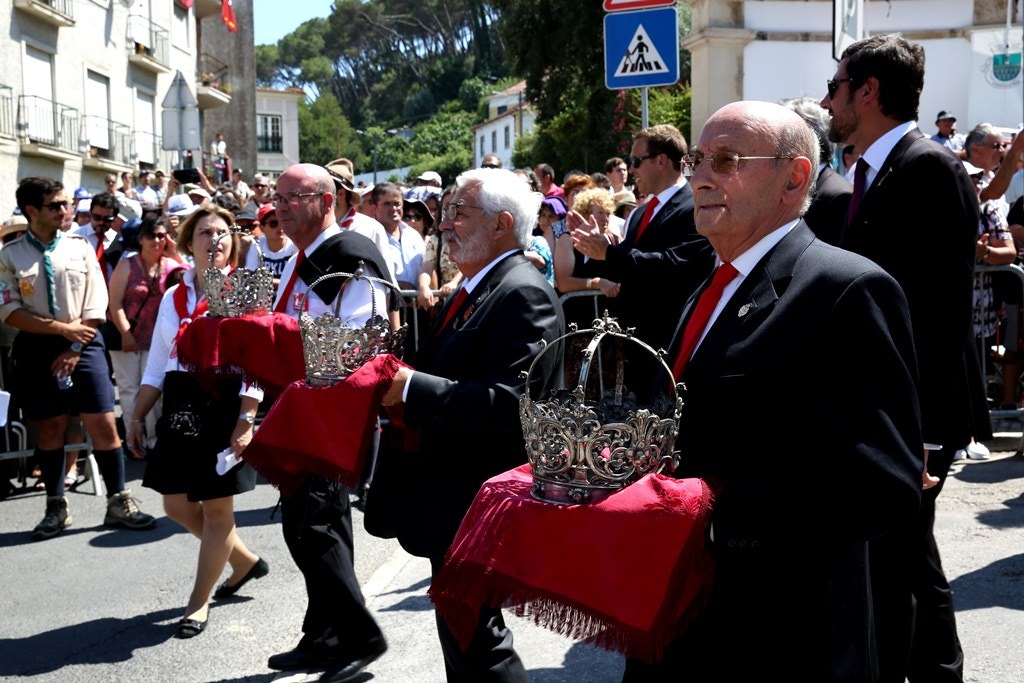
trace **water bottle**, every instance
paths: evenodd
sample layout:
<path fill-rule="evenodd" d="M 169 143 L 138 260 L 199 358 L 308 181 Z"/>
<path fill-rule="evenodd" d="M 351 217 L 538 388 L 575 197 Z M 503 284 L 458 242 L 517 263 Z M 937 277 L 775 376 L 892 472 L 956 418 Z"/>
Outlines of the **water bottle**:
<path fill-rule="evenodd" d="M 55 377 L 57 385 L 60 390 L 67 390 L 71 389 L 73 385 L 73 381 L 71 375 L 64 372 L 62 372 Z"/>

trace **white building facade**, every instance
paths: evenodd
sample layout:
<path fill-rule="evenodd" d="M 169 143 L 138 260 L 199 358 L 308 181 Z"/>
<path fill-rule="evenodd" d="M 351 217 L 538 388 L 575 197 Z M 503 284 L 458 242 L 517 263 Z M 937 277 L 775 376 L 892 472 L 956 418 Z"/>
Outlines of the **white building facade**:
<path fill-rule="evenodd" d="M 306 94 L 300 89 L 278 90 L 263 88 L 256 88 L 257 172 L 268 175 L 275 179 L 289 166 L 300 162 L 298 108 L 298 102 Z"/>
<path fill-rule="evenodd" d="M 479 167 L 484 156 L 492 154 L 501 159 L 503 168 L 512 169 L 512 158 L 517 139 L 530 133 L 534 127 L 535 117 L 529 103 L 524 100 L 525 80 L 520 82 L 487 98 L 488 106 L 488 120 L 473 128 L 474 138 L 474 165 Z"/>

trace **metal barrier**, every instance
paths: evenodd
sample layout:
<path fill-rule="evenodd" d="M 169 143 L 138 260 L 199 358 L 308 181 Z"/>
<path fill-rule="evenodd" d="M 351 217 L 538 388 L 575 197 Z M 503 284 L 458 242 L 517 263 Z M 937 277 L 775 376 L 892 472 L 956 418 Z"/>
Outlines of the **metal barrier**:
<path fill-rule="evenodd" d="M 985 275 L 1000 273 L 1008 273 L 1013 275 L 1019 282 L 1021 288 L 1022 300 L 1024 302 L 1024 268 L 1016 264 L 1008 264 L 1006 265 L 978 265 L 975 269 L 975 277 L 980 278 Z M 989 411 L 991 420 L 1013 421 L 1017 427 L 1022 429 L 1022 436 L 1016 451 L 1017 456 L 1024 455 L 1024 424 L 1021 423 L 1024 418 L 1024 409 L 1017 408 L 1009 410 L 995 409 Z M 977 339 L 982 367 L 982 377 L 986 397 L 988 394 L 988 378 L 986 368 L 986 361 L 989 351 L 986 347 L 986 340 L 980 337 Z"/>

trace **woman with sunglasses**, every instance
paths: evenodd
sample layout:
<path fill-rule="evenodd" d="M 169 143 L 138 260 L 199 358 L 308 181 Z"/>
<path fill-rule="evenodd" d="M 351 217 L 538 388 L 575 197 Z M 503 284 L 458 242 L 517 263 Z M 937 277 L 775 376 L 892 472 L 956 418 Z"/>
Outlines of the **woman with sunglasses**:
<path fill-rule="evenodd" d="M 232 497 L 255 488 L 256 472 L 247 464 L 238 464 L 224 471 L 217 456 L 228 448 L 236 457 L 248 445 L 262 391 L 243 386 L 239 378 L 219 378 L 210 392 L 178 362 L 177 341 L 192 320 L 206 314 L 207 305 L 203 278 L 212 267 L 225 272 L 237 264 L 239 239 L 229 232 L 234 220 L 230 212 L 209 202 L 190 215 L 180 226 L 177 248 L 194 259 L 195 267 L 185 273 L 183 281 L 167 291 L 161 302 L 152 339 L 151 351 L 128 429 L 127 441 L 133 452 L 142 453 L 142 421 L 159 399 L 163 397 L 163 414 L 157 427 L 158 444 L 148 461 L 143 485 L 162 494 L 166 514 L 201 540 L 193 588 L 175 637 L 192 638 L 206 630 L 211 594 L 218 599 L 232 596 L 249 581 L 267 575 L 268 564 L 245 547 L 236 530 Z M 228 563 L 232 569 L 231 577 L 214 593 L 214 586 Z"/>
<path fill-rule="evenodd" d="M 149 354 L 150 345 L 167 274 L 178 263 L 164 254 L 168 233 L 164 220 L 148 214 L 138 229 L 139 252 L 120 260 L 114 270 L 109 282 L 109 308 L 111 321 L 121 336 L 121 350 L 109 350 L 113 373 L 116 378 L 123 415 L 131 416 Z M 145 436 L 144 445 L 147 450 L 155 445 L 156 422 L 159 417 L 159 405 L 144 417 Z"/>

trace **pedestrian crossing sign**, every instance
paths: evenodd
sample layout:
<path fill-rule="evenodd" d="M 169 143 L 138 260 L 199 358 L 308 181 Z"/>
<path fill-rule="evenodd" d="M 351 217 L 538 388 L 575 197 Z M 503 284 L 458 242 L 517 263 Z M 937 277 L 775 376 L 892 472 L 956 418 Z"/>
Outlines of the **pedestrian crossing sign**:
<path fill-rule="evenodd" d="M 675 7 L 606 14 L 604 21 L 606 88 L 613 89 L 674 85 L 679 79 L 678 17 Z"/>

